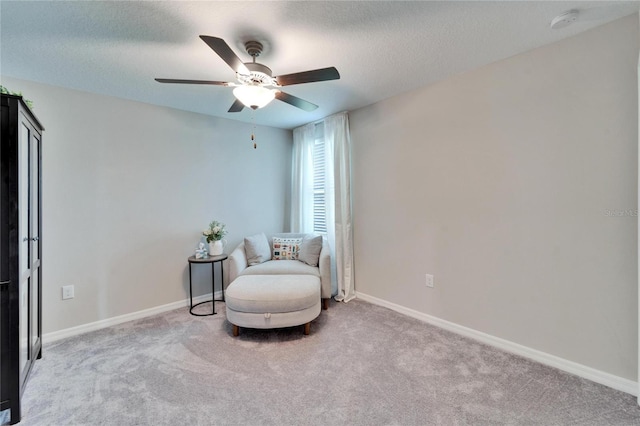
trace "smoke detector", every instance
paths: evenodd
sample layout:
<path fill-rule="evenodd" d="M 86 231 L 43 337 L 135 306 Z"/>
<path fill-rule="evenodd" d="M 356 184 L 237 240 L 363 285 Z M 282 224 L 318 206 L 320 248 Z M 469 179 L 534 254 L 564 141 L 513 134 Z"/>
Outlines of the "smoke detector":
<path fill-rule="evenodd" d="M 572 9 L 561 14 L 557 16 L 551 21 L 550 26 L 551 29 L 560 29 L 568 26 L 577 20 L 580 12 L 576 9 Z"/>

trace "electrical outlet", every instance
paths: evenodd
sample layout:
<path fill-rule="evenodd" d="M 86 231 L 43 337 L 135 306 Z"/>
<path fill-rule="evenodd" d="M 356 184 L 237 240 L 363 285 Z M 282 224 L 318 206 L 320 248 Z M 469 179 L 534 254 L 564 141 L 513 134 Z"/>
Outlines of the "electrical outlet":
<path fill-rule="evenodd" d="M 426 286 L 430 288 L 434 288 L 434 276 L 430 274 L 426 274 Z"/>
<path fill-rule="evenodd" d="M 72 285 L 62 286 L 62 298 L 63 300 L 70 299 L 74 298 L 74 286 Z"/>

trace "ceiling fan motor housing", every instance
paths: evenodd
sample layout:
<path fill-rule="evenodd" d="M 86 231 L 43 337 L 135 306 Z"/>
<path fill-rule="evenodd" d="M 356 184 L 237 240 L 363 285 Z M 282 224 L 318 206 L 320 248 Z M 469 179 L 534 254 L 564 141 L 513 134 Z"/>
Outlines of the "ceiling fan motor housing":
<path fill-rule="evenodd" d="M 276 85 L 275 79 L 272 76 L 272 72 L 270 68 L 262 64 L 253 62 L 243 64 L 250 70 L 250 75 L 245 75 L 238 73 L 237 77 L 240 82 L 244 84 L 265 86 Z"/>

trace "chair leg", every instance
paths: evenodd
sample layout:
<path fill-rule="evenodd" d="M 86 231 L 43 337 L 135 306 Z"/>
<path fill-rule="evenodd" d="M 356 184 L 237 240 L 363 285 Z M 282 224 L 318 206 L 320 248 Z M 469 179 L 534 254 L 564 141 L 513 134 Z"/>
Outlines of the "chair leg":
<path fill-rule="evenodd" d="M 232 324 L 232 328 L 233 336 L 236 337 L 239 335 L 239 326 Z"/>
<path fill-rule="evenodd" d="M 310 322 L 304 324 L 304 335 L 309 335 L 310 333 Z"/>
<path fill-rule="evenodd" d="M 325 298 L 323 299 L 322 300 L 322 309 L 324 310 L 328 310 L 329 306 L 329 298 Z"/>

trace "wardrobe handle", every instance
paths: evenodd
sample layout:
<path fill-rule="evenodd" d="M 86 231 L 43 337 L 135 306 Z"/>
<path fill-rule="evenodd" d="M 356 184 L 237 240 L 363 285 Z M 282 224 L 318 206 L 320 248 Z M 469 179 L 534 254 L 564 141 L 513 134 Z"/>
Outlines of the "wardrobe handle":
<path fill-rule="evenodd" d="M 10 281 L 1 281 L 0 284 L 0 286 L 6 286 L 10 284 Z"/>

